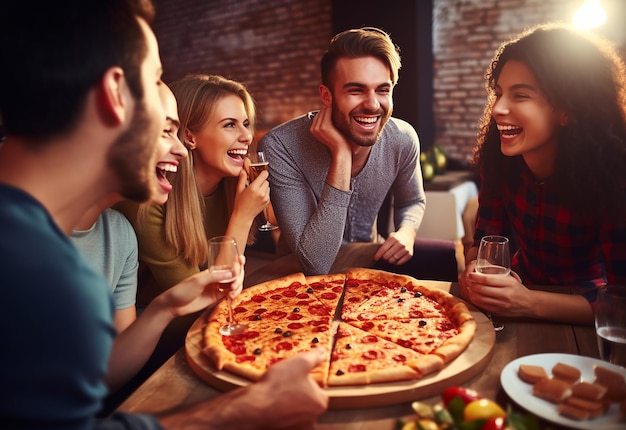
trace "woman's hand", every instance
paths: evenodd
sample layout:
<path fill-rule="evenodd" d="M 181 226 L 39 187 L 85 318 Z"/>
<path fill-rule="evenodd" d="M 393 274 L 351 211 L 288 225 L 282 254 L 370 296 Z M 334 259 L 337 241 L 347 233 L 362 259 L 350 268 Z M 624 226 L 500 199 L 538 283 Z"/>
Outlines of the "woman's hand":
<path fill-rule="evenodd" d="M 224 297 L 224 293 L 218 291 L 217 283 L 221 280 L 231 276 L 227 273 L 214 274 L 205 270 L 184 280 L 159 295 L 155 300 L 161 306 L 169 311 L 173 317 L 181 316 L 193 313 L 209 307 Z M 245 257 L 240 255 L 239 260 L 240 268 L 239 275 L 236 280 L 231 283 L 231 289 L 228 293 L 230 298 L 234 298 L 238 296 L 242 290 L 245 273 L 244 267 L 245 263 Z"/>
<path fill-rule="evenodd" d="M 482 274 L 474 271 L 475 262 L 471 262 L 468 266 L 463 274 L 464 280 L 462 285 L 459 277 L 462 294 L 476 306 L 495 315 L 510 317 L 524 317 L 533 315 L 533 292 L 523 285 L 518 275 L 513 271 L 507 276 Z"/>
<path fill-rule="evenodd" d="M 238 216 L 242 217 L 251 223 L 256 216 L 263 211 L 270 201 L 270 191 L 268 178 L 269 174 L 267 171 L 261 172 L 257 178 L 248 184 L 248 172 L 250 161 L 247 157 L 244 162 L 244 169 L 240 171 L 234 203 L 233 217 Z"/>

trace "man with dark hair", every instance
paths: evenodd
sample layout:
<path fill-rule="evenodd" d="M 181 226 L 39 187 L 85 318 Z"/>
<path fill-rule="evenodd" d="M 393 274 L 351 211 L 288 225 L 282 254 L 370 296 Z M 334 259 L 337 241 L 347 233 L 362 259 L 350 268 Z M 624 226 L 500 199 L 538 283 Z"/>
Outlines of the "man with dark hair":
<path fill-rule="evenodd" d="M 0 73 L 0 112 L 7 136 L 0 149 L 0 267 L 4 308 L 0 315 L 0 337 L 5 351 L 0 362 L 0 422 L 4 428 L 53 429 L 188 428 L 192 423 L 201 428 L 309 427 L 326 407 L 328 398 L 307 373 L 322 359 L 319 348 L 273 366 L 262 381 L 166 416 L 139 415 L 116 413 L 109 420 L 97 422 L 95 418 L 107 390 L 105 382 L 115 330 L 112 322 L 113 300 L 106 280 L 92 268 L 68 237 L 85 211 L 113 192 L 141 202 L 155 195 L 157 184 L 157 142 L 166 120 L 159 94 L 162 70 L 156 39 L 148 24 L 153 10 L 148 2 L 123 0 L 61 0 L 34 4 L 17 0 L 4 1 L 0 22 L 0 54 L 4 58 Z M 198 291 L 198 301 L 215 294 L 214 284 L 222 278 L 204 271 L 180 283 L 188 286 L 185 292 Z M 234 292 L 240 291 L 243 275 L 231 285 Z"/>
<path fill-rule="evenodd" d="M 319 91 L 323 107 L 319 112 L 312 112 L 281 125 L 269 132 L 259 144 L 269 158 L 271 199 L 281 230 L 281 236 L 308 275 L 329 273 L 338 256 L 348 248 L 343 245 L 355 242 L 370 243 L 375 267 L 428 279 L 456 280 L 456 263 L 453 242 L 416 239 L 426 204 L 419 161 L 419 139 L 413 127 L 405 121 L 392 117 L 393 105 L 392 95 L 401 64 L 398 49 L 386 33 L 376 28 L 363 28 L 344 31 L 333 38 L 321 61 L 322 82 Z M 386 239 L 377 237 L 374 229 L 377 216 L 387 196 L 393 196 L 395 229 Z"/>

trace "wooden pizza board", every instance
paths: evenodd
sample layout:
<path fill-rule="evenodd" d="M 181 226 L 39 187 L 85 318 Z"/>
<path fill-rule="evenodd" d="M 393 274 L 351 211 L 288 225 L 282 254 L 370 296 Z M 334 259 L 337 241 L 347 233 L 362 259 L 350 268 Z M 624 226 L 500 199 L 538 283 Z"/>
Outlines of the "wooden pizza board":
<path fill-rule="evenodd" d="M 474 337 L 464 352 L 440 371 L 422 379 L 356 386 L 329 387 L 325 388 L 329 396 L 329 409 L 358 409 L 403 403 L 438 395 L 447 387 L 461 385 L 484 369 L 490 361 L 495 343 L 495 333 L 492 323 L 479 311 L 468 305 L 477 325 Z M 203 330 L 211 310 L 206 310 L 191 326 L 186 336 L 185 347 L 187 362 L 197 376 L 218 390 L 227 391 L 253 383 L 248 380 L 226 371 L 218 371 L 202 352 L 203 342 Z"/>

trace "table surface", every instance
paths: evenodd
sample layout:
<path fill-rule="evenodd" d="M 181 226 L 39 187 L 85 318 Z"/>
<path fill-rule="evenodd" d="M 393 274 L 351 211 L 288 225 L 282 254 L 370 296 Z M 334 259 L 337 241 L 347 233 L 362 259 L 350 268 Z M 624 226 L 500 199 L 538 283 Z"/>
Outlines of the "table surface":
<path fill-rule="evenodd" d="M 540 353 L 567 353 L 599 358 L 594 330 L 593 326 L 578 326 L 537 321 L 503 320 L 506 328 L 496 334 L 496 342 L 491 360 L 482 373 L 466 381 L 463 386 L 475 389 L 485 397 L 493 399 L 504 405 L 513 403 L 504 392 L 500 384 L 500 374 L 505 365 L 519 357 Z M 119 408 L 123 411 L 157 413 L 186 406 L 219 395 L 219 391 L 208 385 L 195 375 L 186 362 L 184 347 L 173 356 L 135 391 Z M 319 417 L 316 429 L 325 430 L 393 430 L 398 419 L 407 419 L 414 416 L 409 402 L 395 405 L 375 408 L 340 410 L 329 410 Z M 437 286 L 458 296 L 458 287 L 457 283 L 439 282 Z M 435 396 L 421 400 L 433 404 L 439 402 L 439 396 Z M 560 427 L 551 425 L 555 429 Z"/>

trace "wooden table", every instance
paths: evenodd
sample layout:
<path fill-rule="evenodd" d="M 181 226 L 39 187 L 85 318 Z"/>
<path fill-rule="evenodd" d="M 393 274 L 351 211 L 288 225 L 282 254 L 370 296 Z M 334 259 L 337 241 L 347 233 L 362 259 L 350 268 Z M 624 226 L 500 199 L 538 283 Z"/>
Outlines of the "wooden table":
<path fill-rule="evenodd" d="M 503 319 L 506 328 L 496 334 L 496 342 L 491 361 L 483 372 L 467 381 L 464 386 L 475 389 L 485 397 L 494 399 L 504 405 L 512 402 L 501 388 L 499 376 L 505 365 L 516 358 L 527 355 L 539 353 L 567 353 L 599 358 L 594 328 L 590 326 L 578 326 L 531 321 L 515 321 Z M 183 348 L 172 357 L 142 385 L 120 406 L 120 410 L 131 412 L 146 412 L 155 413 L 175 409 L 217 396 L 221 393 L 205 383 L 194 374 L 187 364 Z M 330 410 L 320 416 L 316 429 L 331 430 L 393 430 L 398 418 L 409 418 L 414 415 L 409 402 L 400 404 L 376 408 L 341 410 Z M 440 287 L 458 296 L 458 287 L 457 283 L 441 282 Z M 439 397 L 435 396 L 423 400 L 433 404 L 439 402 Z M 555 429 L 560 427 L 551 425 Z"/>

